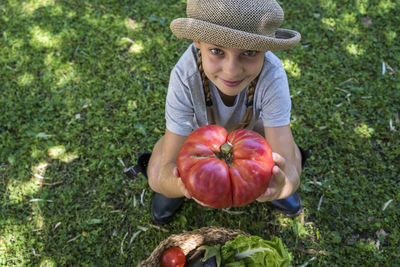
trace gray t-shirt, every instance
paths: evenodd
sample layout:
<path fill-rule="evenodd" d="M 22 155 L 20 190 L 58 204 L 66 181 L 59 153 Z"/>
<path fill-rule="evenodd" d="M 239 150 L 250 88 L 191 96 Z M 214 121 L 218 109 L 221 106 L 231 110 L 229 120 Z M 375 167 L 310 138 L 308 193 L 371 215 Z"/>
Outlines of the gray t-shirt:
<path fill-rule="evenodd" d="M 165 108 L 166 128 L 170 131 L 179 135 L 188 136 L 191 132 L 199 127 L 209 124 L 202 82 L 196 61 L 197 59 L 197 49 L 194 44 L 191 44 L 179 60 L 171 72 Z M 291 102 L 288 83 L 286 73 L 280 60 L 271 52 L 265 52 L 264 63 L 255 91 L 253 102 L 253 116 L 251 121 L 247 128 L 252 130 L 257 120 L 260 116 L 265 127 L 274 127 L 288 125 L 290 121 Z M 214 84 L 210 80 L 210 86 L 214 112 L 217 124 L 226 128 L 229 133 L 243 118 L 245 113 L 247 96 L 246 93 L 247 88 L 236 97 L 234 105 L 229 107 L 224 104 Z"/>

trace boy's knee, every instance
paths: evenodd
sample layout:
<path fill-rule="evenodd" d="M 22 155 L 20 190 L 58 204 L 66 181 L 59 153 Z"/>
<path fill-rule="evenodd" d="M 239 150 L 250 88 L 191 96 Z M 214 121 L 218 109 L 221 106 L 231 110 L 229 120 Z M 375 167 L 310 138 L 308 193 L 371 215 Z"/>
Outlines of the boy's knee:
<path fill-rule="evenodd" d="M 148 167 L 147 171 L 148 177 L 148 183 L 152 190 L 156 192 L 159 192 L 158 180 L 160 171 L 162 155 L 162 146 L 163 138 L 161 138 L 155 145 L 153 149 L 152 154 L 150 158 Z"/>
<path fill-rule="evenodd" d="M 159 192 L 158 179 L 158 171 L 156 174 L 151 167 L 152 166 L 149 166 L 148 171 L 148 183 L 151 189 L 156 192 Z"/>

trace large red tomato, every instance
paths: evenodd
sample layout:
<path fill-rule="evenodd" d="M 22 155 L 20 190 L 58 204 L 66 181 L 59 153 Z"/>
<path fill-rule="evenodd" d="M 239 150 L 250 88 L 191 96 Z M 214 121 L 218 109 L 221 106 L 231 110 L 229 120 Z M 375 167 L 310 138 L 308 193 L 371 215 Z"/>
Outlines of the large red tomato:
<path fill-rule="evenodd" d="M 260 135 L 253 131 L 245 129 L 236 130 L 229 133 L 222 127 L 217 125 L 207 125 L 197 129 L 190 134 L 179 152 L 177 162 L 179 172 L 183 182 L 190 193 L 194 198 L 207 205 L 216 208 L 224 208 L 232 206 L 242 206 L 254 201 L 267 189 L 272 173 L 273 164 L 272 153 L 270 146 L 266 140 Z"/>

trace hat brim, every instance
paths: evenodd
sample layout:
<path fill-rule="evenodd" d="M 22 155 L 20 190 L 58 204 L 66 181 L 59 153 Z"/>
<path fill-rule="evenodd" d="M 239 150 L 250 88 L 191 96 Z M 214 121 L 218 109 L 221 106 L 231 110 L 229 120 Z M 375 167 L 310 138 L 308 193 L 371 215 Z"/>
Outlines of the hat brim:
<path fill-rule="evenodd" d="M 229 47 L 241 49 L 261 51 L 270 51 L 290 49 L 298 44 L 301 38 L 301 34 L 293 30 L 281 29 L 277 30 L 274 37 L 260 35 L 229 28 L 204 21 L 190 18 L 177 18 L 171 22 L 170 27 L 173 33 L 180 39 L 186 39 L 209 43 L 225 47 Z"/>

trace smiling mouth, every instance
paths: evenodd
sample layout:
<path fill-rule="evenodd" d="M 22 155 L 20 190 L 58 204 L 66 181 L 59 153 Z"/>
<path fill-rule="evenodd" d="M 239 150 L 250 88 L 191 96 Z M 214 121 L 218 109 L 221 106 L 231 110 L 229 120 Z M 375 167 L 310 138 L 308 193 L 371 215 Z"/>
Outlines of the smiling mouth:
<path fill-rule="evenodd" d="M 229 81 L 222 79 L 221 80 L 226 86 L 230 87 L 234 87 L 239 85 L 243 80 L 237 81 Z"/>

